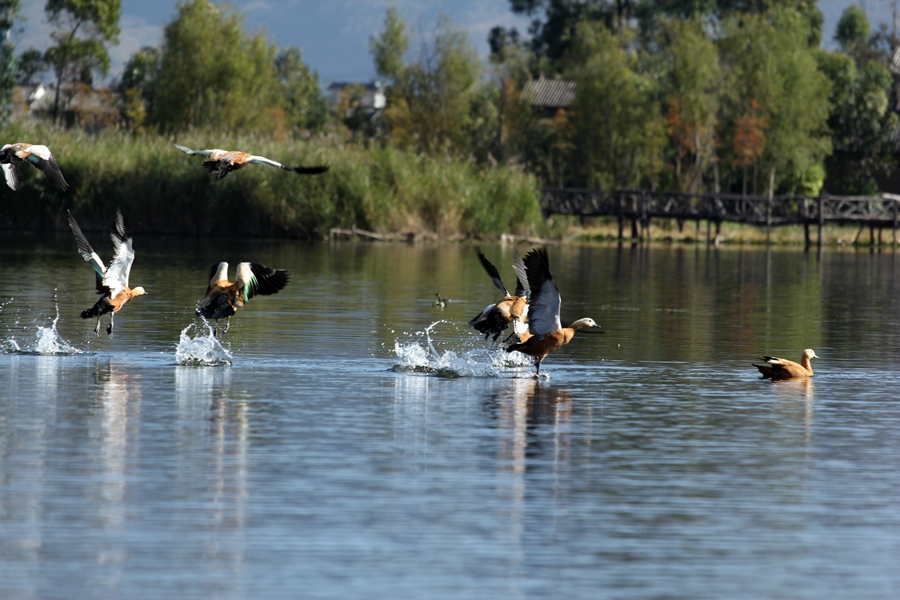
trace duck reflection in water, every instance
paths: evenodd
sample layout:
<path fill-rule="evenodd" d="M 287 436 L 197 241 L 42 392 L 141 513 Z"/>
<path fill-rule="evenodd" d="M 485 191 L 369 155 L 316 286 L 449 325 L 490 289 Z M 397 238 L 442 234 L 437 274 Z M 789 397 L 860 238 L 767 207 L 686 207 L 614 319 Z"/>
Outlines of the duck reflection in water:
<path fill-rule="evenodd" d="M 514 470 L 522 470 L 526 465 L 526 459 L 550 459 L 554 464 L 569 462 L 569 426 L 571 421 L 572 399 L 570 390 L 549 385 L 533 378 L 510 380 L 510 386 L 492 395 L 485 403 L 485 408 L 495 415 L 500 429 L 506 430 L 510 434 L 500 438 L 500 454 L 503 464 L 510 466 Z M 549 445 L 545 444 L 548 440 L 553 442 Z"/>

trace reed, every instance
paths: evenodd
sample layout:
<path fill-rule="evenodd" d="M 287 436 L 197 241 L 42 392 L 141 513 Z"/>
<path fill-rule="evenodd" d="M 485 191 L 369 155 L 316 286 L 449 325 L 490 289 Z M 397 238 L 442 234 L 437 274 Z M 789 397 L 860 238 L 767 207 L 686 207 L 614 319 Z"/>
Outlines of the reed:
<path fill-rule="evenodd" d="M 120 207 L 133 225 L 145 233 L 321 238 L 334 227 L 355 227 L 383 233 L 434 234 L 442 238 L 497 236 L 501 234 L 538 235 L 546 232 L 540 211 L 538 181 L 518 168 L 505 166 L 482 168 L 471 161 L 423 156 L 391 147 L 364 147 L 327 138 L 308 140 L 281 140 L 250 135 L 218 136 L 210 132 L 190 131 L 173 138 L 154 135 L 132 136 L 122 132 L 87 133 L 79 130 L 61 130 L 40 122 L 15 122 L 2 131 L 3 140 L 47 143 L 57 158 L 70 186 L 65 194 L 54 190 L 37 170 L 20 165 L 21 190 L 15 193 L 5 188 L 0 201 L 0 229 L 35 231 L 65 230 L 67 209 L 73 210 L 85 229 L 105 229 L 116 207 Z M 217 182 L 200 167 L 201 158 L 185 156 L 171 145 L 176 142 L 192 147 L 242 149 L 289 164 L 329 164 L 330 172 L 319 176 L 302 176 L 263 167 L 250 167 Z"/>

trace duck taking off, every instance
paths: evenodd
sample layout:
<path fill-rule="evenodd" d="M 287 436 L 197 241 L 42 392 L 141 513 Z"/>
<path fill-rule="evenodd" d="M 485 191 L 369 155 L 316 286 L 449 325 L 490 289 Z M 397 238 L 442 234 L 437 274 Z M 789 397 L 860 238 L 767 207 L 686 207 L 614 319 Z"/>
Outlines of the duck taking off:
<path fill-rule="evenodd" d="M 513 268 L 517 275 L 517 285 L 514 294 L 510 294 L 503 284 L 498 270 L 477 247 L 476 249 L 479 259 L 495 285 L 504 295 L 503 299 L 488 306 L 468 323 L 478 331 L 485 334 L 485 340 L 493 334 L 493 341 L 497 340 L 502 332 L 512 323 L 515 334 L 519 336 L 521 341 L 527 330 L 529 284 L 522 259 L 516 251 L 513 264 Z"/>
<path fill-rule="evenodd" d="M 95 334 L 99 335 L 100 317 L 110 312 L 110 321 L 106 330 L 108 335 L 112 333 L 114 316 L 130 299 L 147 293 L 143 287 L 129 288 L 128 283 L 130 271 L 134 258 L 131 232 L 121 212 L 117 209 L 116 217 L 111 230 L 111 237 L 114 248 L 114 257 L 108 268 L 94 251 L 69 210 L 68 216 L 69 224 L 75 236 L 78 249 L 85 260 L 91 264 L 95 271 L 97 292 L 101 297 L 92 308 L 82 311 L 81 318 L 97 318 Z"/>
<path fill-rule="evenodd" d="M 4 144 L 0 150 L 0 162 L 7 185 L 14 191 L 19 190 L 19 181 L 15 165 L 22 162 L 26 162 L 41 170 L 52 184 L 61 191 L 65 191 L 68 186 L 56 161 L 47 146 L 41 145 L 34 145 L 27 143 Z"/>
<path fill-rule="evenodd" d="M 212 159 L 202 162 L 203 167 L 207 172 L 215 173 L 217 181 L 225 177 L 229 172 L 239 170 L 249 165 L 261 165 L 309 175 L 323 173 L 329 170 L 329 166 L 325 165 L 306 167 L 285 165 L 262 156 L 253 155 L 249 153 L 240 151 L 229 151 L 218 149 L 194 150 L 174 143 L 176 148 L 189 155 L 199 155 Z"/>
<path fill-rule="evenodd" d="M 226 325 L 222 333 L 227 332 L 230 324 L 230 317 L 250 299 L 257 295 L 269 295 L 276 294 L 285 287 L 291 275 L 287 270 L 270 268 L 256 263 L 242 262 L 237 265 L 236 279 L 233 283 L 228 281 L 228 262 L 222 262 L 213 266 L 210 272 L 210 280 L 206 295 L 198 304 L 196 314 L 204 318 L 216 320 L 214 335 L 218 334 L 218 319 L 226 318 Z"/>
<path fill-rule="evenodd" d="M 540 367 L 543 360 L 552 352 L 568 344 L 579 329 L 586 327 L 600 327 L 590 318 L 582 318 L 565 327 L 561 325 L 560 316 L 561 297 L 549 269 L 549 259 L 545 249 L 535 249 L 528 253 L 524 259 L 524 264 L 531 293 L 530 305 L 528 313 L 528 329 L 531 336 L 518 344 L 513 344 L 506 348 L 507 352 L 518 351 L 533 357 L 536 368 L 536 375 L 540 377 Z"/>
<path fill-rule="evenodd" d="M 780 380 L 804 378 L 810 377 L 814 375 L 811 365 L 811 358 L 819 358 L 813 349 L 805 349 L 801 356 L 801 361 L 799 364 L 790 360 L 768 356 L 762 358 L 766 364 L 753 364 L 761 373 L 763 378 L 770 378 L 773 380 Z"/>

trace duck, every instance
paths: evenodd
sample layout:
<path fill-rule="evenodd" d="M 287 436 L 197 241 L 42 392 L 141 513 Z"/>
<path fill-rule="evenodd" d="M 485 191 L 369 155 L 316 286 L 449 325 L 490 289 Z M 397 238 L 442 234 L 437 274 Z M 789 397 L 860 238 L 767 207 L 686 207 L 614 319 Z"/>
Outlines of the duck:
<path fill-rule="evenodd" d="M 766 364 L 753 364 L 761 373 L 763 378 L 769 378 L 776 380 L 796 379 L 812 377 L 814 373 L 810 362 L 812 358 L 819 358 L 813 349 L 805 349 L 801 356 L 800 363 L 785 359 L 769 356 L 761 357 Z"/>
<path fill-rule="evenodd" d="M 108 268 L 93 249 L 70 211 L 68 213 L 68 221 L 75 236 L 78 250 L 84 259 L 93 266 L 96 276 L 96 290 L 101 296 L 94 306 L 83 311 L 80 316 L 84 319 L 93 318 L 98 319 L 93 333 L 99 336 L 100 324 L 100 316 L 110 313 L 110 322 L 106 329 L 108 335 L 112 335 L 114 324 L 114 316 L 127 302 L 148 292 L 142 287 L 129 288 L 129 275 L 135 256 L 130 229 L 121 211 L 117 209 L 115 220 L 111 229 L 111 237 L 114 248 L 114 257 Z"/>
<path fill-rule="evenodd" d="M 204 169 L 208 172 L 216 174 L 216 181 L 223 179 L 229 172 L 239 170 L 249 165 L 261 165 L 309 175 L 320 174 L 328 171 L 330 167 L 326 165 L 310 166 L 311 167 L 285 165 L 271 159 L 241 151 L 231 151 L 215 149 L 194 150 L 178 144 L 173 144 L 176 148 L 189 155 L 197 155 L 207 157 L 211 159 L 202 163 Z"/>
<path fill-rule="evenodd" d="M 493 341 L 497 341 L 500 335 L 512 324 L 514 329 L 513 335 L 522 336 L 527 335 L 528 304 L 529 286 L 524 263 L 518 252 L 515 253 L 513 268 L 517 276 L 517 286 L 514 294 L 510 294 L 503 284 L 498 270 L 486 257 L 479 248 L 475 248 L 480 261 L 495 285 L 505 295 L 501 300 L 488 306 L 468 322 L 477 331 L 485 334 L 485 340 L 493 334 Z"/>
<path fill-rule="evenodd" d="M 7 185 L 14 191 L 19 190 L 19 181 L 15 165 L 22 162 L 26 162 L 41 170 L 52 184 L 61 191 L 65 191 L 69 187 L 66 182 L 57 162 L 46 145 L 35 145 L 27 143 L 16 143 L 14 144 L 6 144 L 0 148 L 0 162 Z"/>
<path fill-rule="evenodd" d="M 436 298 L 432 305 L 439 308 L 443 308 L 451 302 L 451 298 L 443 298 L 439 292 L 435 294 Z"/>
<path fill-rule="evenodd" d="M 546 249 L 541 248 L 530 251 L 524 258 L 524 265 L 531 294 L 528 313 L 528 331 L 531 335 L 521 342 L 512 344 L 505 348 L 507 352 L 517 351 L 533 357 L 536 370 L 535 376 L 539 378 L 541 364 L 549 354 L 569 344 L 576 332 L 584 328 L 594 328 L 601 327 L 591 318 L 582 318 L 563 328 L 560 318 L 561 296 L 550 272 L 548 255 Z"/>
<path fill-rule="evenodd" d="M 229 262 L 221 262 L 211 268 L 209 284 L 205 297 L 197 304 L 196 315 L 215 321 L 214 336 L 218 336 L 218 319 L 226 318 L 226 324 L 222 334 L 226 333 L 230 325 L 230 317 L 250 299 L 257 295 L 273 295 L 284 289 L 290 278 L 290 274 L 288 270 L 270 268 L 256 263 L 244 262 L 238 264 L 234 283 L 228 281 Z"/>

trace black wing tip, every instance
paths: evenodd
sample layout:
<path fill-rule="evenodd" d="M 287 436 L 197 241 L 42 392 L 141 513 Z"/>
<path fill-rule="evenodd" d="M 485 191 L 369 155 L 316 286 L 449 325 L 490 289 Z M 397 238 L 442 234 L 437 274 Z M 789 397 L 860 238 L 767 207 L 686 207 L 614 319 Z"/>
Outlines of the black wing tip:
<path fill-rule="evenodd" d="M 290 282 L 291 272 L 284 269 L 278 269 L 267 267 L 258 263 L 250 263 L 250 268 L 257 282 L 255 293 L 254 295 L 273 295 L 284 289 L 284 287 Z"/>
<path fill-rule="evenodd" d="M 111 235 L 123 243 L 132 237 L 131 231 L 127 221 L 119 208 L 117 208 L 116 215 L 111 230 Z"/>

